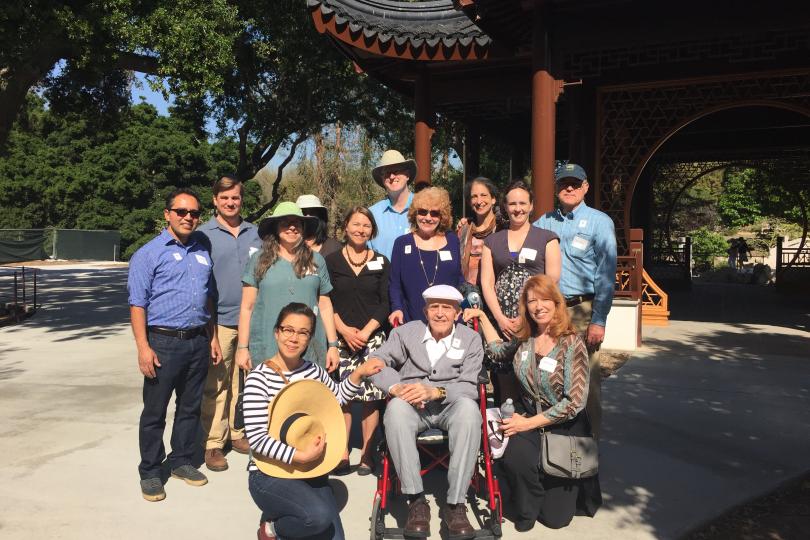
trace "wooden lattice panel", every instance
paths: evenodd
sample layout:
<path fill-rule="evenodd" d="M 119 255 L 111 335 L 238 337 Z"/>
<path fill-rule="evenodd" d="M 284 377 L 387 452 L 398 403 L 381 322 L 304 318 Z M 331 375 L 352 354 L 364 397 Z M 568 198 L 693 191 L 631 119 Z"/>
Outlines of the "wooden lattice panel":
<path fill-rule="evenodd" d="M 748 74 L 718 78 L 599 88 L 597 97 L 599 140 L 597 153 L 596 194 L 598 206 L 614 220 L 620 252 L 626 251 L 629 209 L 633 189 L 641 172 L 656 150 L 675 132 L 692 121 L 712 112 L 730 108 L 755 105 L 769 105 L 792 109 L 810 116 L 810 71 L 784 73 Z"/>

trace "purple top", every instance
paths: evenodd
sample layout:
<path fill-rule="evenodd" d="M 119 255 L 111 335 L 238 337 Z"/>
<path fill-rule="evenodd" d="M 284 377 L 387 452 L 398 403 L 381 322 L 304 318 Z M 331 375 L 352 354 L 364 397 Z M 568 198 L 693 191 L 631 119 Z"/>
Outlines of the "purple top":
<path fill-rule="evenodd" d="M 488 236 L 485 240 L 485 244 L 491 251 L 494 274 L 496 279 L 504 268 L 508 266 L 513 260 L 517 260 L 521 265 L 525 266 L 531 275 L 545 274 L 545 249 L 548 242 L 558 240 L 558 236 L 550 231 L 532 226 L 529 231 L 520 250 L 516 252 L 510 252 L 508 246 L 508 230 L 504 229 Z"/>
<path fill-rule="evenodd" d="M 392 253 L 389 292 L 391 311 L 402 310 L 406 323 L 417 319 L 427 323 L 423 310 L 425 303 L 421 293 L 430 286 L 441 284 L 450 285 L 458 288 L 465 280 L 461 271 L 459 240 L 453 232 L 446 232 L 445 237 L 448 245 L 436 251 L 417 250 L 413 234 L 402 235 L 395 240 Z"/>

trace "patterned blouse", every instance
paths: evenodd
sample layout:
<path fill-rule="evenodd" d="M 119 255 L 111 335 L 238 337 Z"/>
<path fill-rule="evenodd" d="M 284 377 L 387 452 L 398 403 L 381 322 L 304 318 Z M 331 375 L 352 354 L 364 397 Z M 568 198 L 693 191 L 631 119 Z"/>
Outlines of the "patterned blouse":
<path fill-rule="evenodd" d="M 538 410 L 554 424 L 574 419 L 586 406 L 589 384 L 589 359 L 586 347 L 580 336 L 573 334 L 559 337 L 556 344 L 547 356 L 554 361 L 545 361 L 543 367 L 548 369 L 541 369 L 542 355 L 534 354 L 534 339 L 530 338 L 523 343 L 514 339 L 508 342 L 494 341 L 487 344 L 487 353 L 494 362 L 508 362 L 511 358 L 515 373 L 525 396 L 534 400 Z"/>

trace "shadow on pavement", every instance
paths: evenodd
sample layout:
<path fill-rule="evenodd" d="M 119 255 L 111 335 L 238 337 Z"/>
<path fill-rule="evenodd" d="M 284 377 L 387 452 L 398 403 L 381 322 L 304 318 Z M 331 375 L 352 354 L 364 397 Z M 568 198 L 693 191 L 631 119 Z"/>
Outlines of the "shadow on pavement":
<path fill-rule="evenodd" d="M 59 338 L 55 341 L 68 341 L 84 339 L 99 340 L 119 331 L 129 322 L 128 296 L 126 286 L 127 268 L 104 269 L 70 270 L 54 268 L 40 268 L 39 272 L 38 293 L 38 301 L 40 305 L 35 315 L 20 325 L 6 327 L 4 331 L 12 334 L 23 327 L 42 328 L 50 332 L 65 332 L 69 334 Z"/>

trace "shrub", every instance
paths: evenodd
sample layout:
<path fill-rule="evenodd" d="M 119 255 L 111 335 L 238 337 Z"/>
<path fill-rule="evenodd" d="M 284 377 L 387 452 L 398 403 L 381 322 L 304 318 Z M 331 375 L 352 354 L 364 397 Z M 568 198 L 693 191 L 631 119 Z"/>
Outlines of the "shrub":
<path fill-rule="evenodd" d="M 704 227 L 702 227 L 692 232 L 691 236 L 692 240 L 692 252 L 695 263 L 702 266 L 707 266 L 711 267 L 715 257 L 726 255 L 729 245 L 725 238 L 717 232 L 712 231 Z"/>

